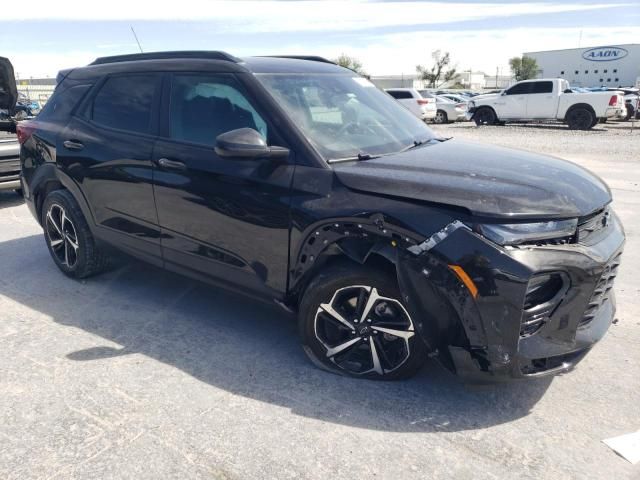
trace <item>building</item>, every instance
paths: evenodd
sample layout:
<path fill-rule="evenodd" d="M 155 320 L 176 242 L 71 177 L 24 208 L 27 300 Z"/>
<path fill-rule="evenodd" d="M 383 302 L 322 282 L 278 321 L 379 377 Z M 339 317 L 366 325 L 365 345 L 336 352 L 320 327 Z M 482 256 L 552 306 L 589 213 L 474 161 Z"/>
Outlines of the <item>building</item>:
<path fill-rule="evenodd" d="M 502 89 L 508 87 L 513 81 L 512 75 L 488 75 L 483 72 L 466 70 L 459 72 L 457 77 L 452 81 L 444 83 L 437 88 L 442 89 L 449 89 L 458 83 L 458 88 L 477 91 L 497 88 Z M 395 88 L 414 88 L 419 90 L 427 87 L 426 83 L 416 74 L 401 75 L 393 75 L 371 76 L 370 79 L 377 87 L 382 89 Z"/>
<path fill-rule="evenodd" d="M 624 44 L 622 45 L 581 48 L 535 52 L 526 52 L 522 55 L 535 58 L 540 69 L 538 74 L 539 78 L 564 78 L 573 86 L 586 87 L 595 87 L 604 86 L 611 87 L 640 86 L 640 44 Z"/>

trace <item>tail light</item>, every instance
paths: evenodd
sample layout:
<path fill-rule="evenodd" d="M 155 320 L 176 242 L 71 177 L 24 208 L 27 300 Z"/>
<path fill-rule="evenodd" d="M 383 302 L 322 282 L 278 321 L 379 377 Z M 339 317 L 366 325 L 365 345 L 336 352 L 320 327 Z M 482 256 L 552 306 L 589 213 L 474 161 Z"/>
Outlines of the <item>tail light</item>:
<path fill-rule="evenodd" d="M 609 106 L 615 106 L 618 102 L 618 95 L 612 95 L 609 102 Z"/>
<path fill-rule="evenodd" d="M 420 105 L 427 105 L 431 103 L 432 99 L 417 99 L 417 103 Z"/>
<path fill-rule="evenodd" d="M 461 109 L 465 109 L 466 108 L 466 104 L 464 103 L 460 103 L 456 104 L 456 107 Z"/>
<path fill-rule="evenodd" d="M 35 130 L 35 128 L 33 125 L 23 121 L 23 122 L 17 124 L 16 129 L 16 133 L 18 141 L 21 145 L 23 144 L 31 137 Z"/>

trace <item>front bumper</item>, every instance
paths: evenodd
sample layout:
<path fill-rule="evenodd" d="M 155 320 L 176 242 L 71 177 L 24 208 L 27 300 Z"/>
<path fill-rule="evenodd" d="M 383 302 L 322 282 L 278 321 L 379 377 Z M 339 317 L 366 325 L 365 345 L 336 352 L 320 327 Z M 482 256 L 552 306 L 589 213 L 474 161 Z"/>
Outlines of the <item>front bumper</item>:
<path fill-rule="evenodd" d="M 593 307 L 594 292 L 599 289 L 602 278 L 613 271 L 611 265 L 619 262 L 625 239 L 623 228 L 614 214 L 613 220 L 594 244 L 588 245 L 577 244 L 523 247 L 506 249 L 499 247 L 467 229 L 457 229 L 430 250 L 411 259 L 405 256 L 399 278 L 402 290 L 409 298 L 409 306 L 418 318 L 417 327 L 430 349 L 436 351 L 442 363 L 467 381 L 486 383 L 512 379 L 553 375 L 570 370 L 582 359 L 592 346 L 604 336 L 615 315 L 615 299 L 612 290 Z M 522 334 L 524 303 L 529 279 L 543 272 L 562 272 L 570 282 L 562 299 L 534 334 Z M 473 297 L 468 289 L 451 271 L 448 265 L 457 265 L 463 268 L 478 289 L 477 296 Z M 590 314 L 587 322 L 585 314 L 588 310 Z"/>

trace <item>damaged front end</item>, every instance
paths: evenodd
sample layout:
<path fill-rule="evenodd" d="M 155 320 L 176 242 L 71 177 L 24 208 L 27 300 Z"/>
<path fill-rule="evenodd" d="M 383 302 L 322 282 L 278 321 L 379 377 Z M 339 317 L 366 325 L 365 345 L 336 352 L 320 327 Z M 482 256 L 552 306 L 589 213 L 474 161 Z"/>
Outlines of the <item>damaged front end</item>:
<path fill-rule="evenodd" d="M 616 215 L 607 211 L 599 213 L 597 221 L 605 223 L 595 236 L 580 234 L 570 242 L 546 242 L 504 247 L 493 243 L 460 222 L 453 222 L 420 244 L 399 252 L 398 271 L 400 285 L 410 310 L 425 319 L 417 324 L 427 342 L 435 343 L 439 359 L 443 364 L 468 381 L 487 382 L 555 374 L 570 370 L 606 332 L 615 314 L 615 302 L 612 288 L 624 242 L 624 233 Z M 592 232 L 593 217 L 580 224 L 578 231 Z"/>

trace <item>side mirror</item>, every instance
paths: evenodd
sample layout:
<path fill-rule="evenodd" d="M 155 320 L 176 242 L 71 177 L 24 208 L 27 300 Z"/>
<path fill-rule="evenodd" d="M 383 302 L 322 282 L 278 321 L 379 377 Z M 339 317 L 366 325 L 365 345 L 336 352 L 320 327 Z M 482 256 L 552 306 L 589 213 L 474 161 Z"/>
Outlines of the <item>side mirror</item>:
<path fill-rule="evenodd" d="M 216 139 L 215 152 L 219 157 L 245 159 L 268 158 L 284 158 L 288 156 L 289 150 L 282 147 L 269 147 L 260 133 L 251 128 L 242 128 L 220 134 Z"/>

